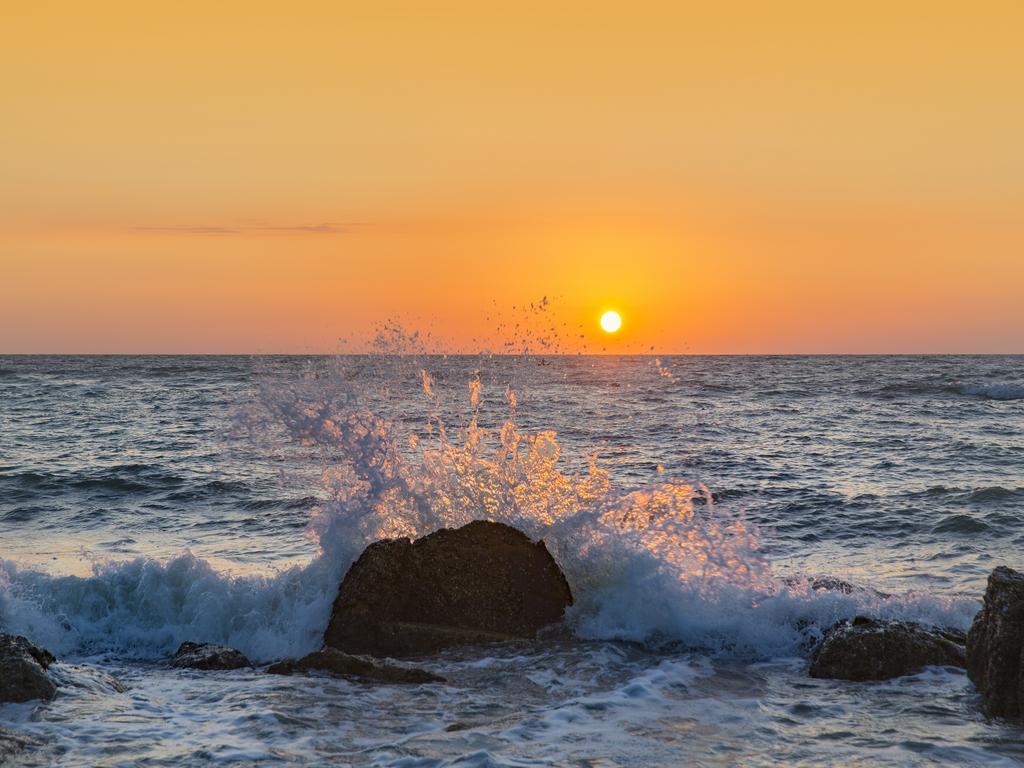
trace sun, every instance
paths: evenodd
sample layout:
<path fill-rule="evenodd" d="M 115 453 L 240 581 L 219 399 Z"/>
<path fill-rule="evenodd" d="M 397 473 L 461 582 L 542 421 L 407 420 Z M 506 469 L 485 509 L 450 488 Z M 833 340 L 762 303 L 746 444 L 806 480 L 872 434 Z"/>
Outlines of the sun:
<path fill-rule="evenodd" d="M 601 327 L 605 332 L 610 334 L 615 333 L 619 330 L 622 324 L 622 319 L 618 312 L 612 310 L 608 310 L 601 315 L 600 322 Z"/>

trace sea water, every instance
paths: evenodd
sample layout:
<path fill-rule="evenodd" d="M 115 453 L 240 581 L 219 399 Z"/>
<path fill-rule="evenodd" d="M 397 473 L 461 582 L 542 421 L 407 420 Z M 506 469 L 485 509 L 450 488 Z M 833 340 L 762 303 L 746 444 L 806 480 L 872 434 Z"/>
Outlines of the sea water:
<path fill-rule="evenodd" d="M 1024 357 L 707 357 L 382 354 L 326 357 L 0 357 L 0 631 L 24 634 L 61 657 L 51 671 L 62 685 L 54 702 L 0 706 L 1 745 L 20 744 L 13 765 L 324 765 L 462 766 L 845 765 L 1017 765 L 1024 761 L 1024 728 L 980 715 L 976 693 L 961 670 L 936 668 L 883 684 L 814 680 L 805 673 L 808 648 L 831 623 L 857 614 L 908 619 L 965 629 L 978 608 L 986 575 L 995 565 L 1024 566 Z M 416 663 L 447 678 L 447 684 L 396 687 L 323 677 L 279 677 L 253 671 L 201 672 L 168 669 L 166 659 L 183 640 L 230 643 L 261 664 L 317 648 L 341 577 L 365 544 L 383 537 L 417 536 L 479 518 L 505 521 L 544 541 L 565 571 L 576 597 L 562 634 L 533 643 L 454 651 Z M 848 592 L 813 589 L 812 579 L 841 577 L 858 587 Z"/>

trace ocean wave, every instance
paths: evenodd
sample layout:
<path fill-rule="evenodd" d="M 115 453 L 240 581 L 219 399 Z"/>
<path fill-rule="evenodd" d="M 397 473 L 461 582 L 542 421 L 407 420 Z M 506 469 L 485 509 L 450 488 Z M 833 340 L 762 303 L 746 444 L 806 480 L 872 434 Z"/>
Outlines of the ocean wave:
<path fill-rule="evenodd" d="M 861 394 L 889 400 L 903 397 L 926 396 L 967 396 L 998 400 L 1011 400 L 1024 399 L 1024 386 L 1011 384 L 965 384 L 960 382 L 944 380 L 912 380 L 887 383 L 879 387 L 870 387 L 862 390 Z"/>
<path fill-rule="evenodd" d="M 961 388 L 954 382 L 930 380 L 911 380 L 886 383 L 880 387 L 874 386 L 864 389 L 861 394 L 869 396 L 880 397 L 884 399 L 894 399 L 907 396 L 936 395 L 948 395 L 960 393 Z"/>
<path fill-rule="evenodd" d="M 970 491 L 966 498 L 970 501 L 984 503 L 996 503 L 1018 499 L 1024 497 L 1024 489 L 1020 488 L 1008 488 L 1000 486 L 990 486 Z"/>
<path fill-rule="evenodd" d="M 350 562 L 321 559 L 268 576 L 235 576 L 215 570 L 208 562 L 186 553 L 165 561 L 144 558 L 97 564 L 91 577 L 53 576 L 0 560 L 0 630 L 27 636 L 63 656 L 112 655 L 125 658 L 164 659 L 184 640 L 223 643 L 238 648 L 259 663 L 304 654 L 320 646 L 340 578 Z M 920 593 L 887 596 L 868 589 L 818 590 L 811 579 L 775 583 L 766 590 L 750 590 L 724 580 L 709 590 L 696 590 L 681 583 L 652 558 L 633 558 L 603 584 L 580 585 L 579 573 L 568 574 L 578 600 L 567 616 L 567 624 L 579 639 L 639 643 L 653 651 L 699 650 L 712 655 L 755 660 L 799 655 L 834 622 L 857 615 L 910 620 L 965 629 L 978 606 L 976 600 L 943 598 Z"/>
<path fill-rule="evenodd" d="M 0 560 L 0 630 L 24 635 L 62 655 L 91 655 L 105 653 L 132 658 L 164 658 L 185 640 L 225 643 L 241 649 L 255 660 L 266 661 L 305 653 L 317 648 L 338 586 L 338 565 L 319 560 L 269 576 L 234 576 L 215 570 L 209 563 L 188 553 L 163 561 L 143 557 L 129 561 L 96 563 L 91 577 L 57 576 L 19 567 L 11 561 Z"/>
<path fill-rule="evenodd" d="M 16 472 L 0 472 L 0 486 L 5 486 L 15 492 L 30 491 L 34 494 L 43 493 L 57 494 L 80 491 L 120 494 L 140 494 L 154 492 L 168 492 L 168 501 L 178 501 L 243 492 L 248 488 L 243 482 L 217 480 L 195 483 L 186 475 L 178 474 L 158 465 L 138 464 L 124 464 L 78 472 L 65 473 L 35 470 Z"/>
<path fill-rule="evenodd" d="M 996 504 L 1017 499 L 1024 497 L 1024 488 L 1009 488 L 1001 486 L 989 486 L 978 488 L 972 488 L 948 487 L 939 485 L 918 491 L 909 492 L 903 495 L 911 499 L 944 499 L 984 504 Z"/>
<path fill-rule="evenodd" d="M 1015 400 L 1024 399 L 1024 386 L 1020 385 L 1002 384 L 995 384 L 991 385 L 963 385 L 960 389 L 961 393 L 966 395 L 988 399 L 999 400 Z"/>
<path fill-rule="evenodd" d="M 868 590 L 817 591 L 811 582 L 784 583 L 775 578 L 756 529 L 740 514 L 718 504 L 708 489 L 660 474 L 644 486 L 625 485 L 595 460 L 567 462 L 584 470 L 569 470 L 554 430 L 521 428 L 516 421 L 518 398 L 510 386 L 504 389 L 508 418 L 491 429 L 480 424 L 482 382 L 477 374 L 468 381 L 469 412 L 458 426 L 448 426 L 430 374 L 420 369 L 416 384 L 426 412 L 420 430 L 383 417 L 356 388 L 363 381 L 398 387 L 385 370 L 356 379 L 348 375 L 262 383 L 256 404 L 239 416 L 255 439 L 282 439 L 319 449 L 325 458 L 323 495 L 309 524 L 320 551 L 309 564 L 266 576 L 236 576 L 216 571 L 208 562 L 187 553 L 166 561 L 97 562 L 90 577 L 52 576 L 4 562 L 0 568 L 0 625 L 63 653 L 112 653 L 146 657 L 163 657 L 185 639 L 233 644 L 258 662 L 299 654 L 318 646 L 342 574 L 368 543 L 382 538 L 417 537 L 479 519 L 504 522 L 545 543 L 565 572 L 577 600 L 566 619 L 580 639 L 640 642 L 653 649 L 685 647 L 738 657 L 760 659 L 798 654 L 812 636 L 838 620 L 859 614 L 965 627 L 978 603 L 918 594 L 886 597 Z M 114 470 L 135 480 L 147 467 L 120 468 Z M 402 373 L 408 373 L 410 361 L 401 359 Z"/>
<path fill-rule="evenodd" d="M 947 516 L 943 519 L 932 528 L 933 532 L 938 533 L 947 533 L 972 534 L 985 533 L 992 530 L 992 526 L 982 520 L 966 515 L 959 514 Z"/>

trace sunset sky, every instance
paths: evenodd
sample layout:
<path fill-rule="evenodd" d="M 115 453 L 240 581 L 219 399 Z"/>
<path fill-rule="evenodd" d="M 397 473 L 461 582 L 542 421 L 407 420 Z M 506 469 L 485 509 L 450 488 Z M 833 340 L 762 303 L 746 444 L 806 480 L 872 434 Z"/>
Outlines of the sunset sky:
<path fill-rule="evenodd" d="M 516 320 L 522 306 L 548 296 L 550 320 L 565 330 L 566 350 L 674 353 L 1024 352 L 1024 5 L 1019 2 L 581 3 L 549 2 L 6 3 L 0 28 L 0 352 L 323 352 L 363 348 L 377 325 L 394 317 L 467 353 L 500 346 L 509 332 L 494 319 Z M 597 320 L 607 308 L 622 313 L 622 330 L 603 335 Z"/>

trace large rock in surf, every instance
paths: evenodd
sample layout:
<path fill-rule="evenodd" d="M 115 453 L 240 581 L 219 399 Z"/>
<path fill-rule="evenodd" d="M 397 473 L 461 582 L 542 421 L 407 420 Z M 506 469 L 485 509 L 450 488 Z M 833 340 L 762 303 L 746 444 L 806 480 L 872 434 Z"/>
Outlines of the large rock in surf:
<path fill-rule="evenodd" d="M 406 683 L 413 684 L 445 682 L 443 678 L 421 669 L 380 662 L 368 657 L 352 655 L 333 648 L 325 648 L 297 660 L 286 660 L 273 664 L 266 669 L 269 674 L 289 675 L 314 671 L 325 672 L 334 675 L 393 683 Z"/>
<path fill-rule="evenodd" d="M 826 631 L 821 642 L 812 652 L 809 673 L 812 677 L 858 681 L 883 680 L 914 673 L 930 665 L 965 666 L 964 634 L 954 629 L 938 629 L 911 622 L 877 620 L 864 617 L 857 617 L 850 621 L 840 622 Z"/>
<path fill-rule="evenodd" d="M 170 666 L 176 668 L 188 668 L 202 670 L 229 670 L 253 666 L 247 657 L 239 651 L 228 646 L 205 643 L 198 643 L 186 641 L 181 644 L 170 661 Z"/>
<path fill-rule="evenodd" d="M 967 669 L 969 677 L 981 694 L 986 711 L 991 715 L 1012 718 L 1024 718 L 1024 574 L 1006 567 L 998 567 L 989 576 L 982 609 L 975 617 L 967 637 Z"/>
<path fill-rule="evenodd" d="M 405 538 L 379 541 L 369 546 L 350 568 L 341 585 L 324 638 L 325 645 L 353 654 L 400 657 L 423 655 L 454 646 L 533 638 L 541 628 L 560 621 L 573 600 L 568 582 L 542 541 L 536 543 L 510 525 L 476 520 L 458 529 L 443 529 L 415 541 Z"/>
<path fill-rule="evenodd" d="M 0 703 L 11 702 L 21 702 L 37 699 L 50 700 L 56 695 L 57 687 L 45 670 L 56 660 L 51 653 L 35 645 L 24 637 L 7 634 L 0 634 Z"/>

